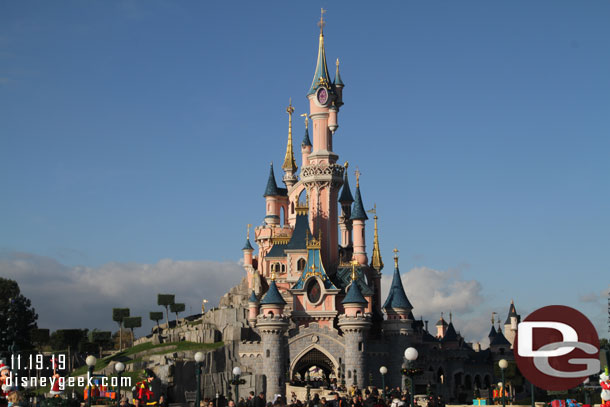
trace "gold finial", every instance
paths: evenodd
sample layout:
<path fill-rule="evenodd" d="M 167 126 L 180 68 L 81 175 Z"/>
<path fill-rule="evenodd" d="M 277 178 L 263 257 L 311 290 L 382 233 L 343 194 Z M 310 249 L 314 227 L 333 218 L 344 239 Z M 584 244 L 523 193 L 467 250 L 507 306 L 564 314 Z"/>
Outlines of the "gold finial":
<path fill-rule="evenodd" d="M 357 277 L 355 269 L 355 267 L 359 265 L 359 262 L 355 259 L 350 262 L 352 269 L 351 278 L 352 282 L 356 281 Z"/>
<path fill-rule="evenodd" d="M 323 18 L 324 12 L 325 14 L 327 10 L 321 8 L 321 15 L 319 23 L 318 21 L 318 25 L 320 28 L 320 35 L 323 35 L 323 29 L 326 24 Z"/>
<path fill-rule="evenodd" d="M 398 257 L 399 250 L 396 248 L 393 249 L 394 255 L 395 268 L 398 268 L 398 261 L 399 255 Z"/>
<path fill-rule="evenodd" d="M 361 173 L 358 168 L 357 166 L 355 173 L 357 183 L 357 187 L 359 187 L 359 180 Z"/>
<path fill-rule="evenodd" d="M 289 105 L 286 109 L 286 111 L 289 115 L 289 126 L 287 147 L 284 162 L 281 168 L 288 172 L 292 172 L 292 173 L 296 172 L 297 166 L 294 158 L 292 142 L 292 115 L 295 110 L 291 103 L 291 97 L 289 100 Z"/>
<path fill-rule="evenodd" d="M 347 170 L 349 165 L 348 161 L 346 161 L 344 165 L 345 170 Z"/>
<path fill-rule="evenodd" d="M 305 118 L 304 120 L 305 122 L 305 126 L 307 130 L 308 128 L 308 114 L 306 113 L 301 114 L 300 116 Z"/>
<path fill-rule="evenodd" d="M 372 258 L 371 263 L 371 267 L 380 272 L 384 265 L 381 257 L 379 245 L 378 228 L 377 222 L 378 218 L 376 214 L 376 203 L 373 208 L 366 212 L 374 214 L 374 237 Z"/>
<path fill-rule="evenodd" d="M 251 224 L 247 224 L 247 240 L 249 240 L 250 233 L 250 229 L 252 226 Z"/>
<path fill-rule="evenodd" d="M 275 270 L 272 270 L 271 280 L 274 281 L 275 281 L 276 277 L 276 275 Z"/>
<path fill-rule="evenodd" d="M 452 313 L 451 310 L 449 315 L 450 317 L 450 323 L 452 323 Z"/>
<path fill-rule="evenodd" d="M 494 315 L 498 314 L 496 312 L 492 312 L 491 320 L 492 326 L 492 328 L 495 322 L 495 320 Z"/>
<path fill-rule="evenodd" d="M 336 67 L 339 68 L 339 58 L 337 58 L 336 63 Z"/>

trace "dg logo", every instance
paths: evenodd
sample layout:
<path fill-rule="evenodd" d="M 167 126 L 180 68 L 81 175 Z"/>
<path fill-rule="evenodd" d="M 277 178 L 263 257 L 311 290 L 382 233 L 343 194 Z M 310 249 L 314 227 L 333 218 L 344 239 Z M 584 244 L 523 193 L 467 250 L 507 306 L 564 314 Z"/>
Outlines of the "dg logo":
<path fill-rule="evenodd" d="M 518 324 L 517 336 L 514 345 L 514 355 L 519 369 L 523 376 L 537 387 L 547 390 L 565 390 L 578 386 L 589 376 L 600 372 L 599 349 L 599 340 L 598 335 L 594 327 L 587 317 L 580 312 L 567 306 L 551 305 L 537 310 L 526 317 L 524 321 Z"/>

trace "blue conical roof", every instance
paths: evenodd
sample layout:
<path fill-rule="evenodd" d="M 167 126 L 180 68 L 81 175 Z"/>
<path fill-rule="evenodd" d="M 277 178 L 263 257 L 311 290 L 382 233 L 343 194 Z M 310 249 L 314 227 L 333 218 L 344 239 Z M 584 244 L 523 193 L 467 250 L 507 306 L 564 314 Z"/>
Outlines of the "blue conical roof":
<path fill-rule="evenodd" d="M 388 296 L 383 306 L 384 310 L 389 308 L 394 309 L 398 308 L 407 309 L 411 309 L 413 308 L 406 295 L 403 287 L 398 267 L 396 265 L 394 272 L 392 281 Z"/>
<path fill-rule="evenodd" d="M 285 305 L 286 303 L 279 291 L 274 280 L 272 280 L 268 290 L 263 298 L 260 303 L 261 305 L 268 304 L 281 305 Z"/>
<path fill-rule="evenodd" d="M 324 44 L 324 37 L 321 31 L 319 39 L 319 47 L 316 67 L 312 83 L 310 88 L 308 92 L 308 95 L 314 94 L 319 86 L 326 86 L 331 92 L 331 82 L 330 77 L 327 66 L 326 59 Z"/>
<path fill-rule="evenodd" d="M 312 145 L 309 134 L 308 128 L 306 126 L 304 137 L 301 145 L 303 146 L 301 147 L 309 146 L 311 147 Z"/>
<path fill-rule="evenodd" d="M 258 302 L 258 299 L 256 295 L 254 290 L 252 290 L 251 295 L 252 296 L 250 296 L 248 301 L 251 302 Z"/>
<path fill-rule="evenodd" d="M 368 217 L 364 208 L 360 191 L 359 184 L 356 188 L 355 199 L 354 201 L 350 219 L 353 220 L 367 220 Z"/>
<path fill-rule="evenodd" d="M 251 244 L 249 239 L 247 239 L 245 244 L 242 250 L 254 250 Z"/>
<path fill-rule="evenodd" d="M 339 70 L 339 61 L 337 58 L 336 73 L 334 83 L 335 86 L 344 86 L 344 83 L 342 82 Z"/>
<path fill-rule="evenodd" d="M 280 193 L 277 186 L 274 174 L 273 165 L 273 163 L 271 163 L 269 176 L 267 184 L 264 195 L 263 194 L 264 197 L 271 196 L 276 196 L 280 195 Z"/>
<path fill-rule="evenodd" d="M 361 292 L 357 283 L 354 280 L 349 287 L 348 291 L 345 297 L 342 302 L 342 304 L 351 304 L 349 303 L 358 304 L 368 304 L 368 302 L 363 296 Z"/>
<path fill-rule="evenodd" d="M 339 201 L 341 203 L 350 203 L 354 202 L 354 201 L 349 185 L 348 179 L 347 170 L 345 171 L 344 180 L 344 184 L 340 194 Z"/>
<path fill-rule="evenodd" d="M 488 335 L 489 338 L 492 339 L 497 335 L 497 333 L 494 326 L 492 325 L 491 329 Z"/>

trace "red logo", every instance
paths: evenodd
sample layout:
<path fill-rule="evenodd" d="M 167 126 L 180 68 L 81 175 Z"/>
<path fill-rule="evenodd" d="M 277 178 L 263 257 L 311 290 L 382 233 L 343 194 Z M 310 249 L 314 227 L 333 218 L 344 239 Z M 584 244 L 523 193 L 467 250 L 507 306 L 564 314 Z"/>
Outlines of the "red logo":
<path fill-rule="evenodd" d="M 593 325 L 585 315 L 569 306 L 551 305 L 539 309 L 530 314 L 519 324 L 514 344 L 514 355 L 519 369 L 523 376 L 537 387 L 547 390 L 565 390 L 576 387 L 592 374 L 598 374 L 600 370 L 599 353 L 599 340 L 598 335 Z"/>

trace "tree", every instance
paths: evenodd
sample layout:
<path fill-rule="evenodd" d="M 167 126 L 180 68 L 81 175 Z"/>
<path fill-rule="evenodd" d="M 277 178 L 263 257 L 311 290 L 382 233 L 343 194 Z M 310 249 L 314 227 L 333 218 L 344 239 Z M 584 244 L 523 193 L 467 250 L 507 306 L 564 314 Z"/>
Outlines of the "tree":
<path fill-rule="evenodd" d="M 176 323 L 175 325 L 177 328 L 178 324 L 178 314 L 185 311 L 185 304 L 183 303 L 173 303 L 175 304 L 171 304 L 170 307 L 171 312 L 175 313 L 176 315 Z"/>
<path fill-rule="evenodd" d="M 112 333 L 109 331 L 99 331 L 94 329 L 93 331 L 89 332 L 88 338 L 90 343 L 94 344 L 99 350 L 100 359 L 102 356 L 102 350 L 109 347 L 112 343 Z"/>
<path fill-rule="evenodd" d="M 132 345 L 133 346 L 135 340 L 134 333 L 134 328 L 137 328 L 142 326 L 142 318 L 140 317 L 128 317 L 124 319 L 124 321 L 125 327 L 131 329 Z"/>
<path fill-rule="evenodd" d="M 19 286 L 16 281 L 4 278 L 0 278 L 0 315 L 3 315 L 0 319 L 0 350 L 8 350 L 13 344 L 17 347 L 13 351 L 34 349 L 30 336 L 33 329 L 37 328 L 36 322 L 38 317 L 34 308 L 32 308 L 30 300 L 21 294 Z"/>
<path fill-rule="evenodd" d="M 159 325 L 159 321 L 162 319 L 163 315 L 163 313 L 161 312 L 150 312 L 149 316 L 151 321 L 155 321 L 155 322 L 157 326 Z M 154 326 L 153 328 L 153 333 L 154 331 Z"/>
<path fill-rule="evenodd" d="M 73 351 L 76 351 L 82 348 L 82 344 L 88 342 L 88 329 L 65 329 L 61 330 L 57 330 L 50 335 L 50 341 L 51 349 L 57 351 L 61 351 L 69 349 Z"/>
<path fill-rule="evenodd" d="M 175 302 L 175 295 L 173 294 L 158 294 L 158 299 L 157 301 L 159 306 L 164 306 L 166 310 L 166 317 L 167 327 L 169 330 L 169 306 Z"/>
<path fill-rule="evenodd" d="M 113 308 L 112 311 L 112 319 L 119 324 L 119 332 L 121 332 L 123 327 L 123 322 L 125 318 L 129 317 L 130 313 L 130 312 L 129 308 Z M 119 351 L 122 351 L 122 335 L 119 334 Z"/>
<path fill-rule="evenodd" d="M 30 335 L 32 342 L 36 347 L 40 352 L 45 345 L 49 344 L 50 338 L 50 329 L 45 329 L 36 328 L 31 331 Z"/>

